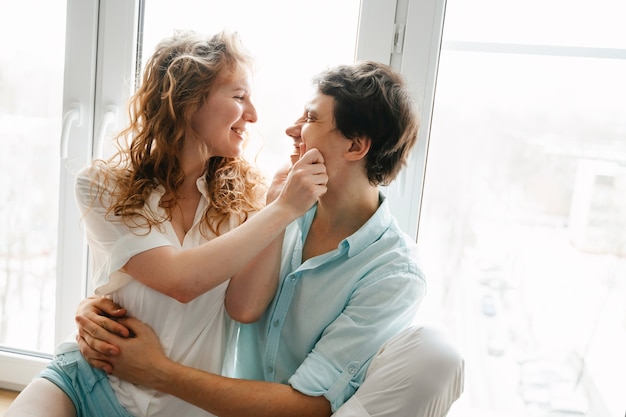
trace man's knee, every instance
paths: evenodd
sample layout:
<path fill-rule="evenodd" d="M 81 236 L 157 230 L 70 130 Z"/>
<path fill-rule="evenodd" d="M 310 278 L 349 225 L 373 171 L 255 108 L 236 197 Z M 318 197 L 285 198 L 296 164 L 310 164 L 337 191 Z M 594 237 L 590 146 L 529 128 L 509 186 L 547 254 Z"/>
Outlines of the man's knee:
<path fill-rule="evenodd" d="M 459 351 L 443 332 L 431 327 L 410 328 L 407 337 L 412 338 L 413 348 L 407 359 L 407 365 L 411 370 L 414 389 L 423 394 L 429 401 L 423 402 L 423 415 L 443 416 L 460 396 L 464 388 L 464 361 Z"/>
<path fill-rule="evenodd" d="M 462 356 L 444 334 L 430 327 L 413 327 L 402 332 L 387 342 L 373 359 L 369 367 L 365 380 L 354 396 L 342 407 L 337 412 L 333 417 L 440 417 L 445 416 L 452 405 L 459 397 L 463 391 L 464 363 Z"/>
<path fill-rule="evenodd" d="M 404 396 L 410 396 L 406 400 L 417 416 L 444 416 L 450 407 L 462 394 L 464 386 L 464 358 L 444 333 L 432 327 L 410 327 L 389 341 L 380 352 L 378 359 L 392 370 L 396 381 L 404 380 L 403 385 Z"/>
<path fill-rule="evenodd" d="M 464 361 L 460 353 L 443 332 L 431 327 L 421 327 L 410 329 L 413 332 L 408 334 L 414 339 L 415 346 L 411 356 L 409 356 L 409 364 L 415 367 L 416 373 L 421 374 L 423 373 L 432 375 L 437 382 L 446 383 L 445 381 L 458 380 L 462 389 L 463 376 L 464 374 Z"/>

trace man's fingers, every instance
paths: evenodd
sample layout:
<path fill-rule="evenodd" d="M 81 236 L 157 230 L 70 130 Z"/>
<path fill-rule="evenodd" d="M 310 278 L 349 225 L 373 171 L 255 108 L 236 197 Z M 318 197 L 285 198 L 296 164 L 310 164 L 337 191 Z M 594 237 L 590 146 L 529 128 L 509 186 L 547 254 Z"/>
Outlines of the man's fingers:
<path fill-rule="evenodd" d="M 108 362 L 96 360 L 88 360 L 88 362 L 92 367 L 97 368 L 102 370 L 106 373 L 110 375 L 113 373 L 113 366 Z"/>
<path fill-rule="evenodd" d="M 107 297 L 90 296 L 81 301 L 77 310 L 77 315 L 84 315 L 91 312 L 115 318 L 124 316 L 126 314 L 126 310 L 109 298 Z"/>
<path fill-rule="evenodd" d="M 127 328 L 130 333 L 130 337 L 134 337 L 138 334 L 142 333 L 145 331 L 150 331 L 151 329 L 150 327 L 141 321 L 133 317 L 125 317 L 121 319 L 120 318 L 120 322 Z"/>
<path fill-rule="evenodd" d="M 128 337 L 129 333 L 128 329 L 118 322 L 119 318 L 111 318 L 92 312 L 87 312 L 83 314 L 78 314 L 75 316 L 75 320 L 79 327 L 82 326 L 90 327 L 96 326 L 122 337 Z"/>
<path fill-rule="evenodd" d="M 81 317 L 77 317 L 78 329 L 79 336 L 82 337 L 91 349 L 104 355 L 118 355 L 120 351 L 118 347 L 108 341 L 115 336 L 106 329 L 89 320 L 87 320 Z"/>
<path fill-rule="evenodd" d="M 101 297 L 97 305 L 103 312 L 112 317 L 121 317 L 126 314 L 126 310 L 109 298 L 107 297 Z"/>
<path fill-rule="evenodd" d="M 108 331 L 121 337 L 129 337 L 130 333 L 129 329 L 122 324 L 119 323 L 119 319 L 115 320 L 107 319 L 100 319 L 100 327 Z"/>
<path fill-rule="evenodd" d="M 108 361 L 106 356 L 101 355 L 90 347 L 89 344 L 85 338 L 78 335 L 76 339 L 80 350 L 83 356 L 91 366 L 96 368 L 101 369 L 107 373 L 107 374 L 111 374 L 113 370 L 112 364 Z"/>

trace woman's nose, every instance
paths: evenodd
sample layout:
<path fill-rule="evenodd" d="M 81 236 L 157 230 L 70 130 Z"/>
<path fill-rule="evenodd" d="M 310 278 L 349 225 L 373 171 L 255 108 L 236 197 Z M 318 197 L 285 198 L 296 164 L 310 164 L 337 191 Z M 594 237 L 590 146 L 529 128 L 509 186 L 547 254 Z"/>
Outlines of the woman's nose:
<path fill-rule="evenodd" d="M 252 102 L 249 102 L 245 109 L 243 114 L 244 120 L 245 120 L 250 123 L 254 123 L 256 122 L 258 118 L 256 109 Z"/>

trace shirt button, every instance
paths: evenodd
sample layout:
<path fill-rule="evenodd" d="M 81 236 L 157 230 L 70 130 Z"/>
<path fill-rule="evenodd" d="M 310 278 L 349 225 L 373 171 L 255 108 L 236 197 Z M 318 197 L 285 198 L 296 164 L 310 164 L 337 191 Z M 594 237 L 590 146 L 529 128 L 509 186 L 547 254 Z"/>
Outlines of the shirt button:
<path fill-rule="evenodd" d="M 353 365 L 348 368 L 348 372 L 353 375 L 355 374 L 357 370 L 356 368 L 357 367 Z"/>
<path fill-rule="evenodd" d="M 296 279 L 296 277 L 294 276 L 293 277 L 292 275 L 291 280 L 293 283 Z"/>
<path fill-rule="evenodd" d="M 274 328 L 275 327 L 278 327 L 280 323 L 280 322 L 279 320 L 275 320 L 273 323 Z"/>
<path fill-rule="evenodd" d="M 270 374 L 274 372 L 274 371 L 273 367 L 269 366 L 271 367 L 268 367 L 268 371 Z"/>

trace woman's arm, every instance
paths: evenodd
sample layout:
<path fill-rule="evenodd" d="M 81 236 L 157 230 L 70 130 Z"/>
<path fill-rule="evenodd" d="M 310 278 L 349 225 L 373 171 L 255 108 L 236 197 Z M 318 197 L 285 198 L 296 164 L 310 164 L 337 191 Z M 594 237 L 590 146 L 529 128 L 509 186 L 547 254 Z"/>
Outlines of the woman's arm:
<path fill-rule="evenodd" d="M 251 323 L 259 319 L 276 293 L 279 278 L 282 243 L 284 233 L 281 233 L 278 237 L 257 255 L 246 267 L 243 271 L 231 278 L 225 295 L 225 308 L 232 318 L 242 323 Z"/>
<path fill-rule="evenodd" d="M 279 279 L 282 245 L 284 233 L 282 233 L 273 242 L 250 262 L 242 272 L 231 278 L 226 294 L 225 306 L 230 316 L 241 323 L 250 323 L 259 319 L 275 295 Z M 290 156 L 290 163 L 277 171 L 268 190 L 266 203 L 269 204 L 278 198 L 286 182 L 291 169 L 305 151 L 304 145 L 297 142 L 294 146 L 294 151 Z"/>
<path fill-rule="evenodd" d="M 132 257 L 123 268 L 123 271 L 144 284 L 181 302 L 187 302 L 217 286 L 241 271 L 244 267 L 273 242 L 277 243 L 286 226 L 309 209 L 326 190 L 327 177 L 322 156 L 316 149 L 311 149 L 294 166 L 287 178 L 285 186 L 277 199 L 247 221 L 229 232 L 197 247 L 184 250 L 178 250 L 170 246 L 163 246 L 140 253 Z M 276 246 L 267 250 L 275 254 Z"/>
<path fill-rule="evenodd" d="M 259 319 L 271 301 L 276 292 L 279 278 L 282 244 L 284 233 L 282 233 L 258 255 L 239 273 L 231 278 L 225 297 L 225 307 L 232 318 L 243 323 L 250 323 Z M 270 204 L 278 197 L 287 179 L 292 166 L 288 165 L 278 170 L 273 179 L 267 194 L 266 204 Z"/>

